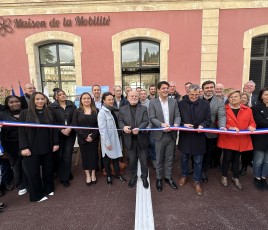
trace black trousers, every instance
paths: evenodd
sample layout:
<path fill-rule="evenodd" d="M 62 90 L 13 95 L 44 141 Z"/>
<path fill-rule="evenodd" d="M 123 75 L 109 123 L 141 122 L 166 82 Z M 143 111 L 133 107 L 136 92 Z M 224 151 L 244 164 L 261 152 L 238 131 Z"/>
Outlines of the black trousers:
<path fill-rule="evenodd" d="M 133 179 L 137 179 L 137 167 L 138 159 L 140 160 L 141 168 L 141 178 L 147 178 L 148 176 L 147 157 L 147 148 L 143 148 L 139 146 L 138 140 L 135 138 L 133 138 L 132 141 L 131 145 L 131 149 L 128 149 L 129 166 L 130 168 L 131 174 L 131 178 Z"/>
<path fill-rule="evenodd" d="M 70 173 L 71 175 L 72 162 L 72 158 L 73 148 L 75 141 L 76 136 L 74 135 L 67 136 L 61 135 L 60 136 L 60 143 L 59 145 L 60 147 L 58 152 L 59 156 L 59 166 L 58 175 L 60 180 L 63 181 L 69 181 Z"/>
<path fill-rule="evenodd" d="M 225 149 L 223 149 L 223 153 L 222 170 L 222 176 L 227 177 L 228 173 L 228 171 L 230 163 L 232 163 L 232 167 L 233 175 L 234 178 L 239 178 L 239 162 L 241 153 L 237 151 L 233 150 Z"/>
<path fill-rule="evenodd" d="M 8 154 L 9 160 L 10 163 L 13 171 L 14 179 L 16 188 L 19 190 L 26 188 L 26 176 L 22 168 L 22 156 L 19 155 L 17 151 L 17 153 L 13 153 L 9 152 Z"/>
<path fill-rule="evenodd" d="M 221 165 L 221 158 L 223 150 L 217 146 L 215 146 L 213 156 L 212 158 L 213 164 L 215 167 L 219 165 Z"/>
<path fill-rule="evenodd" d="M 119 159 L 120 158 L 113 159 L 109 158 L 106 154 L 104 158 L 103 156 L 103 161 L 105 170 L 107 174 L 107 177 L 111 177 L 111 169 L 110 164 L 111 160 L 112 160 L 115 173 L 116 176 L 119 176 L 120 174 Z"/>
<path fill-rule="evenodd" d="M 8 155 L 11 166 L 13 171 L 14 179 L 15 184 L 16 188 L 20 190 L 26 188 L 26 176 L 22 168 L 22 157 L 19 153 L 19 148 L 18 143 L 11 142 L 6 145 L 7 156 Z"/>
<path fill-rule="evenodd" d="M 0 157 L 1 173 L 1 177 L 2 175 L 1 182 L 1 189 L 5 189 L 5 187 L 7 184 L 11 184 L 13 179 L 14 179 L 13 172 L 11 168 L 11 165 L 8 159 L 1 159 Z"/>
<path fill-rule="evenodd" d="M 50 193 L 54 191 L 53 165 L 53 159 L 52 152 L 50 153 L 39 155 L 35 155 L 33 154 L 29 156 L 25 157 L 24 156 L 22 161 L 23 165 L 23 168 L 27 177 L 28 184 L 28 188 L 30 201 L 37 201 L 39 200 Z M 42 166 L 42 177 L 41 175 L 40 166 Z"/>
<path fill-rule="evenodd" d="M 206 136 L 206 152 L 203 157 L 203 171 L 205 172 L 211 167 L 213 155 L 215 147 L 217 142 L 217 138 L 207 138 Z"/>
<path fill-rule="evenodd" d="M 241 158 L 242 166 L 247 167 L 253 159 L 253 150 L 249 150 L 251 151 L 246 151 L 242 153 L 244 154 L 241 154 Z"/>

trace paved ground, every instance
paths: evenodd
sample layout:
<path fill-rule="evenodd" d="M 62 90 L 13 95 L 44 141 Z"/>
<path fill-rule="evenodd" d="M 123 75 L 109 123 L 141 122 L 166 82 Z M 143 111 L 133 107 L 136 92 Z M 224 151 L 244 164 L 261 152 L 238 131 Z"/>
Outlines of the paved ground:
<path fill-rule="evenodd" d="M 100 175 L 98 177 L 98 183 L 94 186 L 89 187 L 85 185 L 84 173 L 80 164 L 73 169 L 74 179 L 69 189 L 63 188 L 56 180 L 56 186 L 55 195 L 45 202 L 39 203 L 30 203 L 27 196 L 19 197 L 15 190 L 6 194 L 0 201 L 7 203 L 8 207 L 3 214 L 0 215 L 0 229 L 57 229 L 96 229 L 100 230 L 105 229 L 134 229 L 135 221 L 135 209 L 136 189 L 128 189 L 127 184 L 116 181 L 110 188 L 106 183 L 106 178 Z M 190 182 L 183 187 L 176 191 L 171 189 L 168 185 L 164 186 L 163 192 L 159 193 L 155 187 L 155 173 L 153 169 L 150 169 L 150 176 L 152 188 L 152 198 L 155 229 L 256 229 L 260 230 L 264 229 L 268 229 L 268 192 L 260 192 L 255 190 L 252 184 L 252 170 L 250 169 L 248 175 L 241 178 L 244 188 L 243 192 L 238 190 L 231 184 L 228 188 L 222 187 L 219 182 L 220 174 L 216 169 L 209 170 L 209 183 L 204 185 L 204 196 L 200 197 L 196 196 Z M 174 178 L 178 182 L 179 171 L 178 166 L 178 161 L 176 161 L 174 167 Z"/>

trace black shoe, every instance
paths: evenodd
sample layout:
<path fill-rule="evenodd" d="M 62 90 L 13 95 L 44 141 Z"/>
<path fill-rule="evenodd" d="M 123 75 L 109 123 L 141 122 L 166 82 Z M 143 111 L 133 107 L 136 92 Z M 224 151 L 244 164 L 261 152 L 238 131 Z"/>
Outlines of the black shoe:
<path fill-rule="evenodd" d="M 92 181 L 88 182 L 86 182 L 87 187 L 88 186 L 91 186 L 92 185 Z"/>
<path fill-rule="evenodd" d="M 137 181 L 137 179 L 130 179 L 129 184 L 128 182 L 128 187 L 131 188 L 132 188 L 136 185 Z"/>
<path fill-rule="evenodd" d="M 222 166 L 219 164 L 218 164 L 215 166 L 219 172 L 222 172 Z"/>
<path fill-rule="evenodd" d="M 108 185 L 112 185 L 112 178 L 108 176 L 107 179 L 107 183 Z"/>
<path fill-rule="evenodd" d="M 72 172 L 69 177 L 69 180 L 72 181 L 73 179 L 73 177 Z"/>
<path fill-rule="evenodd" d="M 262 184 L 262 180 L 260 179 L 254 178 L 254 185 L 258 190 L 262 190 L 263 188 Z"/>
<path fill-rule="evenodd" d="M 156 187 L 159 192 L 161 192 L 163 190 L 162 181 L 161 179 L 157 179 L 156 183 Z"/>
<path fill-rule="evenodd" d="M 262 187 L 264 190 L 268 190 L 268 185 L 266 179 L 263 178 L 261 179 Z"/>
<path fill-rule="evenodd" d="M 165 178 L 165 182 L 169 184 L 172 188 L 177 190 L 178 188 L 178 187 L 175 182 L 174 182 L 172 178 L 169 179 Z"/>
<path fill-rule="evenodd" d="M 97 182 L 97 177 L 95 181 L 92 180 L 91 182 L 93 182 L 91 183 L 95 185 Z"/>
<path fill-rule="evenodd" d="M 122 182 L 126 182 L 126 180 L 123 176 L 119 175 L 120 176 L 116 176 L 114 177 Z"/>
<path fill-rule="evenodd" d="M 147 178 L 142 178 L 143 186 L 145 189 L 148 189 L 149 185 Z"/>
<path fill-rule="evenodd" d="M 7 207 L 4 203 L 0 203 L 0 209 L 6 208 Z"/>
<path fill-rule="evenodd" d="M 62 183 L 64 187 L 69 187 L 70 185 L 69 181 L 63 181 Z"/>
<path fill-rule="evenodd" d="M 205 183 L 209 182 L 208 181 L 208 177 L 205 172 L 202 172 L 202 181 Z"/>
<path fill-rule="evenodd" d="M 242 176 L 246 175 L 247 171 L 247 166 L 242 166 L 241 170 L 239 172 L 240 175 Z"/>
<path fill-rule="evenodd" d="M 0 191 L 0 197 L 4 196 L 4 192 L 1 188 Z"/>
<path fill-rule="evenodd" d="M 14 188 L 14 184 L 10 183 L 12 184 L 6 184 L 5 187 L 7 191 L 12 191 Z"/>

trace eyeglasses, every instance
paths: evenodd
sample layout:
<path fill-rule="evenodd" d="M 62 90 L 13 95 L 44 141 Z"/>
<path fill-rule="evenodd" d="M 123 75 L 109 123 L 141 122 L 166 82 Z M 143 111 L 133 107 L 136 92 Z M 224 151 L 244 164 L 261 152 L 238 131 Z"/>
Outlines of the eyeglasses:
<path fill-rule="evenodd" d="M 34 87 L 27 87 L 29 88 L 25 88 L 28 89 L 37 89 Z"/>

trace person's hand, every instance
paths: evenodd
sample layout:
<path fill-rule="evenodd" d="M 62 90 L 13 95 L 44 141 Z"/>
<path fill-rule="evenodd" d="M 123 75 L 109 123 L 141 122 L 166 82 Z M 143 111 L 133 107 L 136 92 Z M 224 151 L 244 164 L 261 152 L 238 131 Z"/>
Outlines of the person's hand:
<path fill-rule="evenodd" d="M 87 142 L 92 142 L 94 140 L 91 138 L 92 132 L 91 135 L 90 133 L 86 139 Z"/>
<path fill-rule="evenodd" d="M 236 127 L 230 127 L 229 130 L 233 130 L 237 132 L 239 132 L 239 129 Z"/>
<path fill-rule="evenodd" d="M 164 128 L 163 131 L 164 132 L 170 132 L 170 125 L 165 123 L 161 123 L 161 127 Z"/>
<path fill-rule="evenodd" d="M 59 150 L 59 145 L 54 145 L 53 148 L 53 152 L 55 152 Z"/>
<path fill-rule="evenodd" d="M 203 129 L 203 126 L 199 125 L 198 128 L 199 129 Z M 197 131 L 198 133 L 202 133 L 203 132 Z"/>
<path fill-rule="evenodd" d="M 124 126 L 123 131 L 128 134 L 132 133 L 131 132 L 131 128 L 130 130 L 131 126 Z"/>
<path fill-rule="evenodd" d="M 24 156 L 30 156 L 31 155 L 31 151 L 29 149 L 25 149 L 21 151 L 21 155 Z"/>
<path fill-rule="evenodd" d="M 251 133 L 252 132 L 256 130 L 257 129 L 251 126 L 249 126 L 248 129 Z"/>
<path fill-rule="evenodd" d="M 112 145 L 108 145 L 110 146 L 106 146 L 106 150 L 107 148 L 110 152 L 112 149 Z"/>
<path fill-rule="evenodd" d="M 191 128 L 193 128 L 195 126 L 191 124 L 184 124 L 184 127 Z"/>
<path fill-rule="evenodd" d="M 63 135 L 68 136 L 70 135 L 71 129 L 69 128 L 65 128 L 67 129 L 62 129 L 61 132 Z"/>
<path fill-rule="evenodd" d="M 135 136 L 136 135 L 139 133 L 139 128 L 134 128 L 133 130 L 132 128 L 132 132 Z"/>

